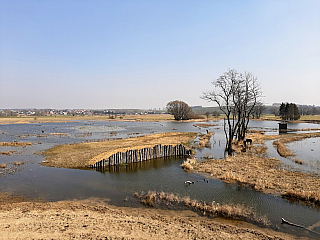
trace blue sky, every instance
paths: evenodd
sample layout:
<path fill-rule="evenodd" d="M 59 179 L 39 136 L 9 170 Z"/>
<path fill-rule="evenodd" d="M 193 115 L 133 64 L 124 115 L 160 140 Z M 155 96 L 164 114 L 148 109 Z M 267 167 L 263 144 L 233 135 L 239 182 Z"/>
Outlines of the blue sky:
<path fill-rule="evenodd" d="M 299 104 L 320 105 L 320 1 L 271 1 L 210 0 L 196 1 L 139 1 L 111 0 L 107 1 L 61 0 L 27 1 L 1 0 L 0 8 L 0 108 L 163 108 L 169 101 L 178 99 L 186 102 L 190 105 L 214 106 L 200 98 L 203 92 L 212 89 L 211 82 L 230 69 L 252 72 L 259 79 L 263 93 L 263 100 L 266 105 L 275 102 L 293 102 Z"/>

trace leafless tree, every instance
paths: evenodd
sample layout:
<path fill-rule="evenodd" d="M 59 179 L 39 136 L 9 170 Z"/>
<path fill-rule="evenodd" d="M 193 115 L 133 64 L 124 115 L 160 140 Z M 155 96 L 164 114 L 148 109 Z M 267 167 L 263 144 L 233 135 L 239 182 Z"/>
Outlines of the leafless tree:
<path fill-rule="evenodd" d="M 186 103 L 182 101 L 176 100 L 174 101 L 168 102 L 166 106 L 167 110 L 168 113 L 174 116 L 175 120 L 186 120 L 190 119 L 190 118 L 193 113 L 191 107 Z"/>
<path fill-rule="evenodd" d="M 258 99 L 261 95 L 261 91 L 256 77 L 247 72 L 239 73 L 236 70 L 232 69 L 220 76 L 217 80 L 212 82 L 215 90 L 204 92 L 200 98 L 217 103 L 220 109 L 225 116 L 224 123 L 224 130 L 227 141 L 226 149 L 230 154 L 232 150 L 232 140 L 236 139 L 239 141 L 244 139 L 247 127 L 250 119 L 250 115 L 257 103 Z"/>

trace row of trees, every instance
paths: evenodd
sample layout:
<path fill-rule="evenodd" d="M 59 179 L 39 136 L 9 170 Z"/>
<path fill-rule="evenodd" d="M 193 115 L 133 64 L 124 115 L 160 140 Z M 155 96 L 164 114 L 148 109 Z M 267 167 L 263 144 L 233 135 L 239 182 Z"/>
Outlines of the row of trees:
<path fill-rule="evenodd" d="M 300 114 L 297 105 L 293 103 L 283 103 L 280 105 L 279 112 L 279 116 L 280 116 L 282 120 L 298 120 L 300 118 Z"/>

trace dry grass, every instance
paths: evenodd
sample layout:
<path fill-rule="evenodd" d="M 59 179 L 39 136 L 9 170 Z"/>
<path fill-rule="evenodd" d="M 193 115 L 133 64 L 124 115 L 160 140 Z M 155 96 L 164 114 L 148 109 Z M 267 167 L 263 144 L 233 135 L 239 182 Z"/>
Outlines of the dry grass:
<path fill-rule="evenodd" d="M 320 115 L 304 115 L 300 117 L 300 120 L 316 120 L 320 121 Z"/>
<path fill-rule="evenodd" d="M 62 136 L 66 136 L 69 134 L 67 133 L 50 133 L 50 135 L 55 135 Z"/>
<path fill-rule="evenodd" d="M 8 155 L 9 156 L 13 153 L 17 151 L 6 151 L 4 152 L 0 152 L 0 154 L 4 155 Z"/>
<path fill-rule="evenodd" d="M 124 152 L 131 149 L 140 149 L 148 147 L 153 147 L 154 145 L 161 144 L 165 145 L 188 144 L 188 142 L 196 137 L 196 133 L 185 133 L 173 132 L 171 133 L 163 133 L 132 138 L 107 141 L 81 143 L 66 145 L 59 145 L 45 151 L 42 155 L 48 156 L 43 164 L 41 165 L 57 167 L 74 168 L 84 167 L 91 165 L 104 158 L 106 159 L 113 154 L 119 152 Z"/>
<path fill-rule="evenodd" d="M 208 132 L 208 133 L 204 135 L 199 138 L 199 142 L 198 144 L 193 146 L 193 148 L 196 148 L 201 149 L 205 147 L 209 147 L 211 146 L 210 143 L 210 139 L 213 134 L 214 136 L 214 132 Z"/>
<path fill-rule="evenodd" d="M 215 159 L 201 162 L 194 164 L 194 169 L 200 172 L 204 172 L 209 173 L 212 177 L 227 181 L 236 181 L 242 183 L 251 185 L 255 190 L 267 193 L 273 193 L 280 194 L 287 197 L 289 195 L 293 197 L 305 200 L 318 204 L 320 204 L 320 176 L 299 172 L 293 172 L 281 168 L 281 164 L 279 160 L 272 158 L 265 158 L 249 153 L 241 153 L 234 156 L 230 156 L 225 159 Z"/>
<path fill-rule="evenodd" d="M 304 162 L 297 158 L 294 158 L 293 161 L 298 164 L 302 165 L 303 163 Z"/>
<path fill-rule="evenodd" d="M 294 156 L 295 154 L 290 151 L 285 145 L 287 143 L 293 142 L 294 141 L 298 141 L 302 140 L 306 138 L 311 138 L 320 137 L 320 132 L 315 132 L 317 133 L 310 133 L 296 134 L 292 134 L 280 135 L 281 137 L 281 139 L 273 142 L 274 147 L 276 148 L 280 156 L 285 157 Z"/>
<path fill-rule="evenodd" d="M 208 128 L 206 127 L 219 126 L 217 124 L 213 124 L 203 123 L 198 123 L 200 124 L 194 124 L 193 126 L 197 127 Z"/>
<path fill-rule="evenodd" d="M 197 161 L 194 159 L 189 158 L 183 162 L 180 166 L 185 170 L 187 171 L 189 170 L 193 170 L 193 166 Z"/>
<path fill-rule="evenodd" d="M 153 207 L 157 204 L 158 205 L 164 204 L 168 206 L 169 205 L 181 205 L 183 206 L 199 212 L 205 215 L 216 217 L 222 217 L 230 219 L 243 220 L 251 221 L 262 224 L 267 225 L 269 224 L 268 218 L 257 216 L 251 209 L 241 205 L 227 204 L 219 204 L 214 201 L 208 204 L 204 202 L 200 202 L 196 200 L 191 200 L 189 196 L 181 198 L 176 195 L 172 193 L 167 193 L 163 192 L 163 191 L 159 193 L 154 191 L 148 191 L 148 194 L 140 193 L 142 194 L 135 193 L 134 196 L 140 199 L 140 202 L 147 206 Z"/>
<path fill-rule="evenodd" d="M 32 145 L 32 142 L 0 142 L 0 146 L 4 146 L 17 147 L 21 146 L 24 147 L 31 145 Z"/>

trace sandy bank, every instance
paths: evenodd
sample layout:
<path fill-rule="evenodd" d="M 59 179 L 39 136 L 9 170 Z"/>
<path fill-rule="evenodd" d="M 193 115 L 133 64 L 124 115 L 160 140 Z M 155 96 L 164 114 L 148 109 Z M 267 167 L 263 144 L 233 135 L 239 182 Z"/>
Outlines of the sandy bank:
<path fill-rule="evenodd" d="M 117 208 L 104 204 L 100 204 L 92 198 L 84 201 L 70 202 L 65 201 L 49 203 L 31 202 L 23 202 L 24 199 L 19 198 L 6 203 L 0 200 L 0 236 L 4 239 L 97 239 L 296 239 L 292 236 L 267 229 L 259 228 L 253 225 L 248 224 L 235 221 L 229 221 L 218 219 L 201 218 L 192 212 L 188 211 L 179 212 L 166 210 L 168 211 L 145 208 Z M 8 197 L 0 193 L 0 198 L 4 197 L 8 202 Z"/>

